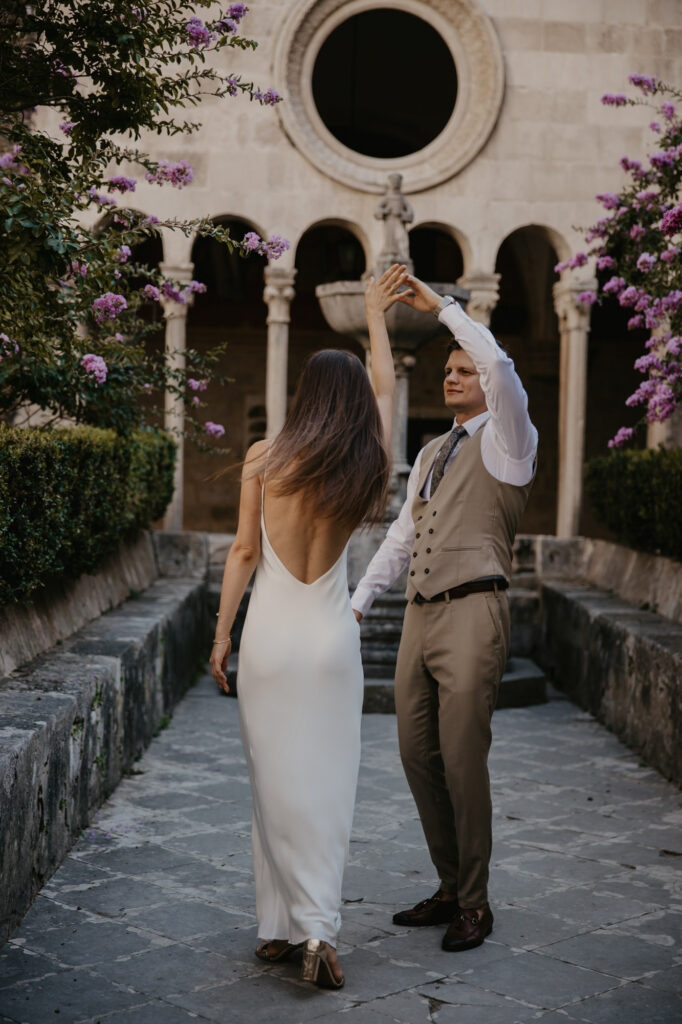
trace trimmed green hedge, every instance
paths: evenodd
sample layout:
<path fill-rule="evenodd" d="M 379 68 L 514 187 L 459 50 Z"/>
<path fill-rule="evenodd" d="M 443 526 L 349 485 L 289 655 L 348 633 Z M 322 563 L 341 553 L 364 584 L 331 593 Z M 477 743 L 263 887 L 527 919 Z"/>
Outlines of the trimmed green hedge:
<path fill-rule="evenodd" d="M 682 449 L 660 449 L 654 450 L 637 450 L 617 451 L 605 456 L 591 460 L 586 467 L 586 490 L 598 517 L 616 536 L 619 541 L 633 548 L 656 553 L 682 560 Z"/>
<path fill-rule="evenodd" d="M 72 578 L 95 569 L 123 540 L 162 515 L 172 497 L 175 444 L 169 435 L 141 431 L 124 437 L 112 431 L 93 427 L 58 428 L 53 430 L 12 428 L 0 423 L 0 603 L 27 602 L 48 582 L 58 577 Z"/>

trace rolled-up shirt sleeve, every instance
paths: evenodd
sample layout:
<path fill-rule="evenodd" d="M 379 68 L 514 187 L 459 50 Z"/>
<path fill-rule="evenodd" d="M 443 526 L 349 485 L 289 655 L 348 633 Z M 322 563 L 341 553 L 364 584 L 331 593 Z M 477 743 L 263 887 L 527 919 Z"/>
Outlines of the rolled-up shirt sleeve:
<path fill-rule="evenodd" d="M 411 511 L 418 484 L 421 460 L 420 452 L 408 478 L 406 499 L 398 517 L 391 525 L 382 544 L 370 562 L 366 572 L 356 589 L 351 600 L 352 608 L 364 616 L 377 596 L 387 590 L 398 578 L 409 563 L 414 544 L 415 529 Z"/>
<path fill-rule="evenodd" d="M 527 395 L 511 359 L 497 343 L 491 332 L 482 324 L 471 319 L 456 302 L 444 307 L 439 316 L 440 322 L 449 329 L 457 341 L 474 362 L 491 418 L 485 426 L 481 447 L 484 464 L 490 473 L 500 480 L 518 485 L 525 485 L 531 479 L 538 440 L 537 431 L 529 417 Z"/>

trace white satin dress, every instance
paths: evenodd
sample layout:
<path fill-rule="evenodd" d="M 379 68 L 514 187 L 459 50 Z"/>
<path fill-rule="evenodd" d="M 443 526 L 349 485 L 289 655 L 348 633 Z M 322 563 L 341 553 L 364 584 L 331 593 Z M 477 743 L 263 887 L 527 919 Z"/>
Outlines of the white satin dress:
<path fill-rule="evenodd" d="M 308 585 L 287 570 L 270 543 L 261 511 L 261 554 L 239 649 L 238 692 L 242 739 L 251 781 L 253 804 L 252 844 L 259 938 L 297 943 L 313 937 L 335 945 L 339 928 L 342 878 L 347 857 L 358 776 L 363 685 L 359 626 L 351 609 L 347 579 L 347 547 L 330 570 Z"/>

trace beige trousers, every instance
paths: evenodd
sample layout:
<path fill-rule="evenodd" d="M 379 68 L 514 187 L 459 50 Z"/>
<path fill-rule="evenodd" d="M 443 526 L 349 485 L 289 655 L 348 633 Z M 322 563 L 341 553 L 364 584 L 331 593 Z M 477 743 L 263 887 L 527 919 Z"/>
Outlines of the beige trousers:
<path fill-rule="evenodd" d="M 396 671 L 395 692 L 400 751 L 404 769 L 415 800 L 431 856 L 444 890 L 457 894 L 462 908 L 479 908 L 487 902 L 488 871 L 492 845 L 492 809 L 487 761 L 491 740 L 490 723 L 509 649 L 509 606 L 506 592 L 485 592 L 439 603 L 407 605 Z"/>

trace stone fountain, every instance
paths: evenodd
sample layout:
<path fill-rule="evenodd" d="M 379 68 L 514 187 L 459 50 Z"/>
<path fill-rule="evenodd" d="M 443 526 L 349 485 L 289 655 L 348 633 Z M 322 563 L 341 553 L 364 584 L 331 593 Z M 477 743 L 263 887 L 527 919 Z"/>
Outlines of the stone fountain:
<path fill-rule="evenodd" d="M 389 175 L 386 193 L 376 206 L 375 217 L 383 222 L 383 244 L 374 267 L 361 280 L 335 282 L 318 286 L 316 294 L 326 321 L 335 332 L 355 339 L 364 346 L 369 372 L 369 341 L 364 306 L 365 279 L 372 273 L 377 278 L 393 263 L 405 264 L 413 272 L 413 262 L 410 257 L 407 226 L 414 218 L 413 209 L 401 191 L 402 175 L 394 173 Z M 407 431 L 409 400 L 409 374 L 416 361 L 416 354 L 421 347 L 435 336 L 444 333 L 444 329 L 434 317 L 416 311 L 402 303 L 397 303 L 387 313 L 386 320 L 393 351 L 396 374 L 396 395 L 391 443 L 393 468 L 389 517 L 394 518 L 404 499 L 405 482 L 410 469 L 407 459 Z M 438 293 L 454 295 L 464 306 L 470 293 L 451 282 L 428 283 Z"/>

